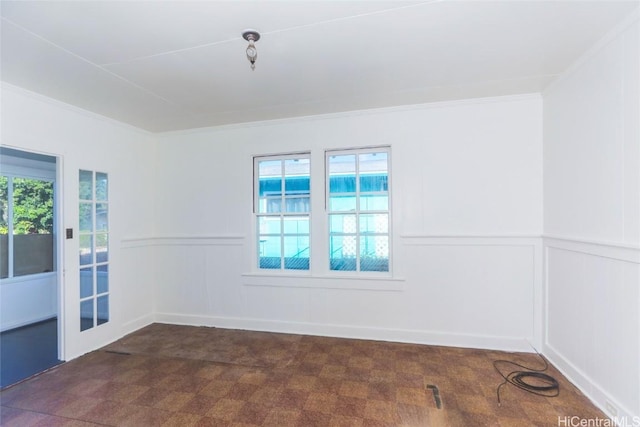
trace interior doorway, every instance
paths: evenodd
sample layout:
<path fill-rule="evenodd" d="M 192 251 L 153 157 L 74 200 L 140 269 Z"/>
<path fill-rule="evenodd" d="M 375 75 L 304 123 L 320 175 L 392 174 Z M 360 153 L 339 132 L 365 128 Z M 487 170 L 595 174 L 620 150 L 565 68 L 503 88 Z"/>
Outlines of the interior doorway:
<path fill-rule="evenodd" d="M 57 241 L 59 237 L 57 211 L 58 200 L 57 171 L 58 162 L 56 157 L 4 147 L 0 147 L 0 387 L 4 388 L 60 363 L 59 356 L 60 331 L 58 258 Z"/>

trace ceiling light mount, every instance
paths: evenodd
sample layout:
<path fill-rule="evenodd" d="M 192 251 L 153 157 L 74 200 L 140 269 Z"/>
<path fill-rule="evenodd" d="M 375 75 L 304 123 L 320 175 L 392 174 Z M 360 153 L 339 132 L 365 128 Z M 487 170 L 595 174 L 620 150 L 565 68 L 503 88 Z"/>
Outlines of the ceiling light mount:
<path fill-rule="evenodd" d="M 249 42 L 249 44 L 246 50 L 246 55 L 248 60 L 250 61 L 252 70 L 256 69 L 255 68 L 255 64 L 257 57 L 257 50 L 255 46 L 255 42 L 257 42 L 260 38 L 260 33 L 253 29 L 249 29 L 242 32 L 242 37 Z"/>

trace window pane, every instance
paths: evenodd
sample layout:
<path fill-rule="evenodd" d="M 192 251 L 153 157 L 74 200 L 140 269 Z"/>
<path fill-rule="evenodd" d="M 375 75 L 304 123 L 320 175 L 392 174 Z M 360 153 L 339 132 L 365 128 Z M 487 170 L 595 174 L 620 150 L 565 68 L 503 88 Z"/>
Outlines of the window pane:
<path fill-rule="evenodd" d="M 94 278 L 93 271 L 93 267 L 84 268 L 80 269 L 80 298 L 85 298 L 89 297 L 93 295 L 93 282 Z"/>
<path fill-rule="evenodd" d="M 79 232 L 93 232 L 93 203 L 82 203 L 82 201 L 79 205 Z"/>
<path fill-rule="evenodd" d="M 265 269 L 281 269 L 281 263 L 282 251 L 281 246 L 281 239 L 280 235 L 276 236 L 263 236 L 261 235 L 259 239 L 259 267 Z"/>
<path fill-rule="evenodd" d="M 108 204 L 104 203 L 96 203 L 96 231 L 108 231 Z"/>
<path fill-rule="evenodd" d="M 361 195 L 360 200 L 360 211 L 388 210 L 388 195 Z"/>
<path fill-rule="evenodd" d="M 96 235 L 96 262 L 99 263 L 108 262 L 108 233 L 101 233 Z"/>
<path fill-rule="evenodd" d="M 376 152 L 374 153 L 364 153 L 359 155 L 359 170 L 361 174 L 372 172 L 378 172 L 386 175 L 388 168 L 388 154 L 385 152 Z"/>
<path fill-rule="evenodd" d="M 94 298 L 80 302 L 80 330 L 82 331 L 90 329 L 94 326 Z"/>
<path fill-rule="evenodd" d="M 355 179 L 356 167 L 356 155 L 339 155 L 335 156 L 329 156 L 329 193 L 352 193 L 356 191 Z"/>
<path fill-rule="evenodd" d="M 286 207 L 286 212 L 309 212 L 310 208 L 310 199 L 307 195 L 303 197 L 289 197 L 285 199 Z"/>
<path fill-rule="evenodd" d="M 13 224 L 14 234 L 51 234 L 53 231 L 53 183 L 36 179 L 18 178 L 13 178 Z"/>
<path fill-rule="evenodd" d="M 364 174 L 360 176 L 360 192 L 388 192 L 388 179 L 386 175 L 376 175 Z"/>
<path fill-rule="evenodd" d="M 93 200 L 93 192 L 92 194 L 93 186 L 93 172 L 89 171 L 81 170 L 79 172 L 79 200 Z"/>
<path fill-rule="evenodd" d="M 259 199 L 258 209 L 258 213 L 280 213 L 282 210 L 282 199 L 279 195 L 275 197 L 267 197 Z"/>
<path fill-rule="evenodd" d="M 310 171 L 310 159 L 302 158 L 300 159 L 288 159 L 284 160 L 285 188 L 285 195 L 300 194 L 304 194 L 308 195 L 310 191 L 310 179 L 309 175 Z"/>
<path fill-rule="evenodd" d="M 360 238 L 360 271 L 389 271 L 389 266 L 388 259 L 389 255 L 388 244 L 389 240 L 387 235 L 381 236 L 365 236 Z"/>
<path fill-rule="evenodd" d="M 96 200 L 101 201 L 108 201 L 108 178 L 106 173 L 96 172 Z"/>
<path fill-rule="evenodd" d="M 79 251 L 80 259 L 79 261 L 80 265 L 85 265 L 93 263 L 93 247 L 92 249 L 93 235 L 79 235 Z"/>
<path fill-rule="evenodd" d="M 286 236 L 284 239 L 284 269 L 309 270 L 309 236 Z"/>
<path fill-rule="evenodd" d="M 108 272 L 108 265 L 98 265 L 97 268 L 97 294 L 105 293 L 109 291 Z"/>
<path fill-rule="evenodd" d="M 343 211 L 355 211 L 356 207 L 356 196 L 331 196 L 329 199 L 329 210 L 338 212 Z"/>
<path fill-rule="evenodd" d="M 263 216 L 258 218 L 258 226 L 259 234 L 281 234 L 281 224 L 282 220 L 281 216 L 277 216 L 267 217 Z"/>
<path fill-rule="evenodd" d="M 267 161 L 260 161 L 258 164 L 259 186 L 259 195 L 260 197 L 271 194 L 282 195 L 282 160 L 271 160 Z"/>
<path fill-rule="evenodd" d="M 359 223 L 361 233 L 388 233 L 388 214 L 361 214 L 360 217 L 360 225 Z"/>
<path fill-rule="evenodd" d="M 103 324 L 109 321 L 109 298 L 108 294 L 97 298 L 97 325 Z"/>
<path fill-rule="evenodd" d="M 356 193 L 356 184 L 355 175 L 344 175 L 336 176 L 332 175 L 330 178 L 330 182 L 329 189 L 330 193 Z"/>
<path fill-rule="evenodd" d="M 356 271 L 356 236 L 330 236 L 330 270 L 349 271 Z"/>
<path fill-rule="evenodd" d="M 356 233 L 356 214 L 331 214 L 329 227 L 330 229 L 330 233 Z"/>
<path fill-rule="evenodd" d="M 305 216 L 306 217 L 284 217 L 284 234 L 309 234 L 309 218 Z"/>

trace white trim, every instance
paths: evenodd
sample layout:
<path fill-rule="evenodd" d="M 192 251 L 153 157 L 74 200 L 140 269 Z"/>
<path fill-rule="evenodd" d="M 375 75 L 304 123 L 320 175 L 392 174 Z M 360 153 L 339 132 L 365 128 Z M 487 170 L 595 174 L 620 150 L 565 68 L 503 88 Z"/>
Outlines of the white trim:
<path fill-rule="evenodd" d="M 604 391 L 601 387 L 590 379 L 588 375 L 571 363 L 548 343 L 544 343 L 543 354 L 551 363 L 555 367 L 595 405 L 601 409 L 605 414 L 613 419 L 625 419 L 631 423 L 637 415 L 633 415 L 633 411 L 626 407 L 609 394 Z M 607 407 L 607 403 L 613 404 L 617 410 L 617 414 L 612 413 Z M 634 424 L 628 424 L 629 426 Z"/>
<path fill-rule="evenodd" d="M 463 246 L 534 246 L 539 244 L 541 240 L 541 235 L 401 235 L 400 237 L 403 245 L 430 246 L 442 246 L 446 245 Z"/>
<path fill-rule="evenodd" d="M 390 291 L 399 292 L 404 290 L 404 285 L 405 279 L 401 278 L 383 277 L 376 277 L 369 275 L 339 276 L 327 275 L 319 276 L 286 274 L 244 273 L 242 275 L 244 286 L 286 287 L 291 288 L 315 288 L 349 290 Z"/>
<path fill-rule="evenodd" d="M 553 249 L 569 251 L 583 254 L 633 263 L 640 264 L 640 248 L 634 245 L 630 245 L 606 243 L 598 243 L 589 241 L 569 239 L 562 239 L 545 237 L 544 242 L 545 251 L 548 252 L 548 249 Z"/>
<path fill-rule="evenodd" d="M 124 336 L 134 332 L 155 322 L 155 313 L 150 313 L 145 315 L 144 315 L 130 321 L 126 322 L 122 324 L 121 333 L 121 337 L 125 337 Z"/>
<path fill-rule="evenodd" d="M 485 335 L 459 334 L 446 332 L 353 326 L 349 326 L 302 322 L 279 321 L 248 318 L 224 317 L 200 315 L 186 315 L 174 313 L 156 313 L 156 322 L 178 325 L 203 326 L 232 329 L 321 336 L 357 339 L 377 340 L 401 343 L 407 343 L 508 351 L 532 352 L 532 348 L 527 339 L 520 337 L 500 337 Z"/>

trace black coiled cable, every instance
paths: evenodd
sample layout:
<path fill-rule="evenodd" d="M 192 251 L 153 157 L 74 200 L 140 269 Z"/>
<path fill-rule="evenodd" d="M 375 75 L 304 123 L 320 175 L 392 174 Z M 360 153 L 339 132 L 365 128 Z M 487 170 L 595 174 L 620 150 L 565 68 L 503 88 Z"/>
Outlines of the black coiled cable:
<path fill-rule="evenodd" d="M 549 397 L 555 397 L 559 395 L 559 384 L 557 380 L 549 375 L 544 373 L 548 368 L 548 363 L 538 352 L 537 354 L 544 363 L 544 368 L 540 369 L 536 369 L 525 366 L 518 363 L 506 360 L 494 360 L 493 365 L 497 372 L 503 377 L 504 381 L 497 388 L 496 392 L 499 406 L 501 405 L 500 392 L 501 387 L 508 383 L 533 394 Z M 512 366 L 516 366 L 524 370 L 514 370 L 505 375 L 499 368 L 499 364 L 507 364 Z M 534 383 L 528 382 L 529 379 L 534 379 Z"/>

